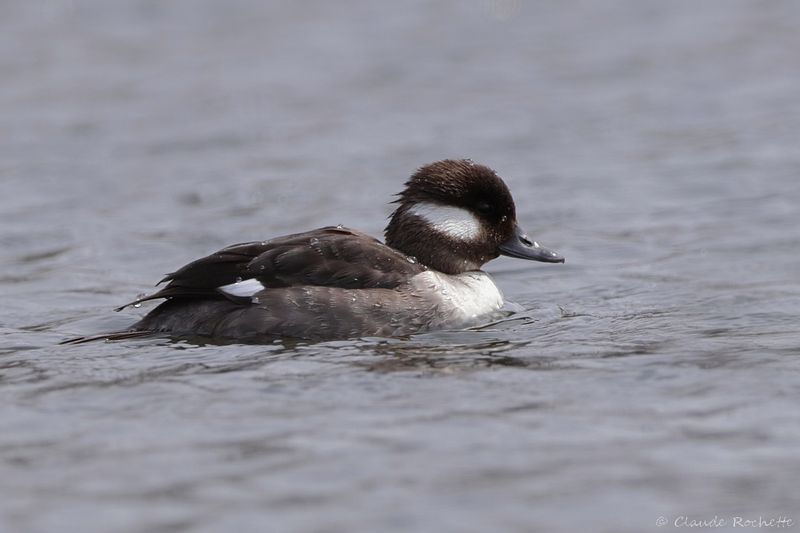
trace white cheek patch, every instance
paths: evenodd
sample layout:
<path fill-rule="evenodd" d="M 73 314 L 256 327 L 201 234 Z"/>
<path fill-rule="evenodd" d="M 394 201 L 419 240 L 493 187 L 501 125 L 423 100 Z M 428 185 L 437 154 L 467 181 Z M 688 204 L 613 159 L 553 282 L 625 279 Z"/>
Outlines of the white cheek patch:
<path fill-rule="evenodd" d="M 249 278 L 249 279 L 218 287 L 218 290 L 234 297 L 251 297 L 257 293 L 265 289 L 265 286 L 255 278 Z"/>
<path fill-rule="evenodd" d="M 425 202 L 414 205 L 409 212 L 421 218 L 430 224 L 432 228 L 441 233 L 460 240 L 469 241 L 478 240 L 482 235 L 482 224 L 474 215 L 465 209 Z"/>

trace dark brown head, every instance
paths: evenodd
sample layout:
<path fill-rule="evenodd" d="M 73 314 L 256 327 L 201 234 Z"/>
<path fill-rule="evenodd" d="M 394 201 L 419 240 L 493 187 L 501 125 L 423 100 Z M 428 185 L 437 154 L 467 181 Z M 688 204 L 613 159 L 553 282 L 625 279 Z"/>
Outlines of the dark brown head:
<path fill-rule="evenodd" d="M 450 274 L 480 269 L 482 265 L 501 254 L 526 259 L 548 262 L 564 262 L 563 258 L 531 241 L 517 225 L 514 201 L 505 183 L 488 167 L 476 164 L 469 160 L 444 160 L 421 167 L 407 182 L 405 190 L 399 194 L 398 204 L 385 231 L 386 243 L 392 247 L 414 257 L 430 268 Z"/>

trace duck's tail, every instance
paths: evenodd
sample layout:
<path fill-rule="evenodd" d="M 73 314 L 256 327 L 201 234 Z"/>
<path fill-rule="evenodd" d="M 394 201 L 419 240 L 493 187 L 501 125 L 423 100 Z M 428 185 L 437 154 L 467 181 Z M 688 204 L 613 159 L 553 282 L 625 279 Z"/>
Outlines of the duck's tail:
<path fill-rule="evenodd" d="M 153 336 L 156 332 L 141 330 L 130 330 L 128 331 L 124 331 L 101 334 L 66 339 L 58 343 L 60 345 L 74 345 L 97 341 L 116 341 L 142 337 Z"/>

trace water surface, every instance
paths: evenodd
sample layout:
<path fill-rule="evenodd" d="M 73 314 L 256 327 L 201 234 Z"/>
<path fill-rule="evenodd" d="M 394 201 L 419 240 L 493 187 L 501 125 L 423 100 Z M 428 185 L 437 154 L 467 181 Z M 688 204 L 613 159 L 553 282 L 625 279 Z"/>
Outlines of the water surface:
<path fill-rule="evenodd" d="M 799 4 L 791 2 L 448 2 L 402 4 L 259 2 L 44 1 L 7 3 L 0 25 L 0 239 L 0 531 L 285 531 L 644 531 L 673 529 L 681 515 L 700 520 L 746 518 L 789 516 L 800 528 L 800 413 L 800 253 L 800 132 Z M 565 266 L 500 259 L 487 266 L 506 296 L 524 309 L 511 320 L 476 331 L 437 332 L 404 339 L 361 339 L 328 343 L 284 342 L 259 347 L 162 338 L 58 347 L 66 337 L 125 328 L 149 309 L 111 310 L 150 288 L 164 273 L 228 244 L 340 223 L 380 236 L 392 196 L 417 166 L 446 157 L 468 157 L 496 168 L 516 197 L 520 222 L 541 242 L 565 254 Z"/>

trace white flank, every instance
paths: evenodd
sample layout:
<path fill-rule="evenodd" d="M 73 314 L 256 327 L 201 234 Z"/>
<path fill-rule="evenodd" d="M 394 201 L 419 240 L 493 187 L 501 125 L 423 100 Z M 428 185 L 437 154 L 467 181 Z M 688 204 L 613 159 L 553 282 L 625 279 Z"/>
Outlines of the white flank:
<path fill-rule="evenodd" d="M 471 241 L 479 239 L 482 233 L 482 224 L 471 212 L 461 208 L 426 202 L 422 202 L 414 205 L 409 212 L 421 218 L 430 224 L 432 228 L 441 233 L 460 240 Z"/>
<path fill-rule="evenodd" d="M 449 275 L 429 270 L 414 276 L 411 280 L 416 292 L 423 295 L 431 295 L 436 298 L 440 311 L 446 316 L 446 320 L 457 323 L 469 323 L 475 319 L 498 310 L 504 304 L 502 294 L 488 274 L 482 271 L 471 271 L 456 275 Z"/>
<path fill-rule="evenodd" d="M 255 278 L 249 278 L 249 279 L 218 287 L 218 290 L 235 297 L 251 297 L 257 293 L 265 289 L 264 285 Z"/>

